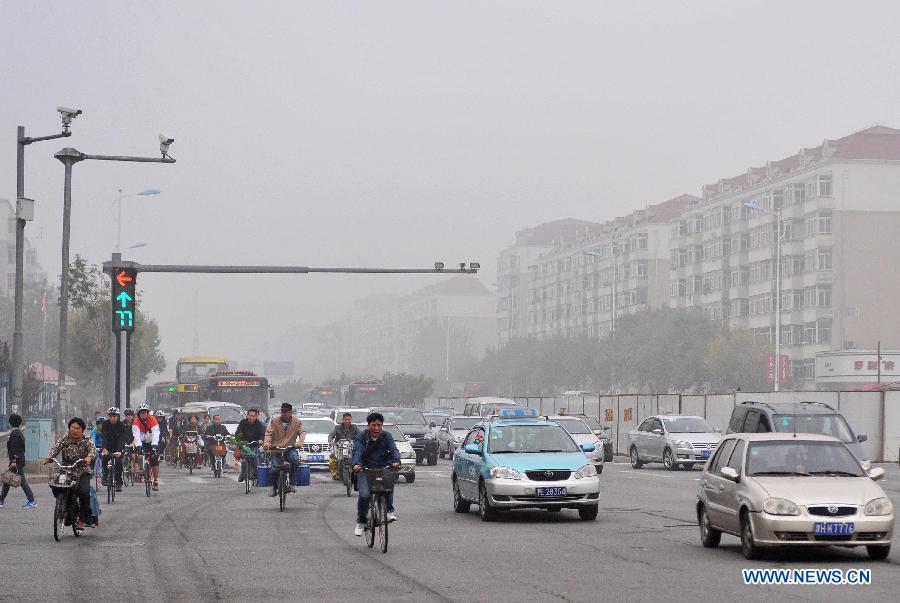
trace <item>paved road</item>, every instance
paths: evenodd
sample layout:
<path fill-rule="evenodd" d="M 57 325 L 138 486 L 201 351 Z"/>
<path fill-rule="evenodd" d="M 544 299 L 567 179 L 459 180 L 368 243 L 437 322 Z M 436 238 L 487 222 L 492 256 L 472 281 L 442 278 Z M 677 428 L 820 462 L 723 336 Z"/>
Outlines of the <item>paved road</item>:
<path fill-rule="evenodd" d="M 371 599 L 398 601 L 691 601 L 738 596 L 752 601 L 881 601 L 894 600 L 900 581 L 900 546 L 896 546 L 887 564 L 870 562 L 861 548 L 779 553 L 762 562 L 748 562 L 741 556 L 737 538 L 724 537 L 719 550 L 701 548 L 693 513 L 698 471 L 672 473 L 650 467 L 636 472 L 624 464 L 609 464 L 602 478 L 605 487 L 598 521 L 582 522 L 572 510 L 554 514 L 543 511 L 510 513 L 492 525 L 480 523 L 475 506 L 467 516 L 451 512 L 448 462 L 433 467 L 420 467 L 416 483 L 397 485 L 399 523 L 392 525 L 390 549 L 385 556 L 352 535 L 356 499 L 348 499 L 325 475 L 313 473 L 313 485 L 290 497 L 284 514 L 261 490 L 245 496 L 232 475 L 216 481 L 204 471 L 193 476 L 164 468 L 162 492 L 148 500 L 140 489 L 128 489 L 112 507 L 105 504 L 100 527 L 77 539 L 68 535 L 59 543 L 52 541 L 50 500 L 44 484 L 36 485 L 41 508 L 33 512 L 19 509 L 21 494 L 12 494 L 0 515 L 0 600 L 92 600 L 245 601 L 260 598 L 343 601 Z M 749 567 L 826 568 L 873 568 L 873 585 L 865 587 L 749 587 L 742 585 L 740 569 Z M 900 473 L 894 465 L 883 485 L 900 509 Z M 100 580 L 95 575 L 118 560 L 117 578 Z M 9 588 L 13 578 L 26 579 L 19 592 Z"/>

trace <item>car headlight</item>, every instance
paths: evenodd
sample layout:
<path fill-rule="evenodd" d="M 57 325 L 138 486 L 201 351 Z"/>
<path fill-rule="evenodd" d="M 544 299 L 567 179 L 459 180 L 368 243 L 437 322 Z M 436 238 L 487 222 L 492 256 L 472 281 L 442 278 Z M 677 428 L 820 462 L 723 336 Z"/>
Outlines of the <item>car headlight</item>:
<path fill-rule="evenodd" d="M 871 469 L 872 463 L 870 459 L 866 459 L 861 462 L 862 469 L 867 472 Z"/>
<path fill-rule="evenodd" d="M 874 499 L 867 503 L 864 510 L 864 514 L 870 516 L 881 516 L 890 515 L 893 511 L 893 507 L 891 502 L 887 497 Z"/>
<path fill-rule="evenodd" d="M 490 475 L 495 478 L 504 479 L 508 479 L 521 480 L 522 476 L 519 472 L 510 468 L 501 466 L 495 466 L 490 471 Z"/>
<path fill-rule="evenodd" d="M 412 459 L 410 458 L 415 458 L 415 453 L 411 451 L 406 451 L 408 452 L 402 452 L 401 454 L 401 458 Z"/>
<path fill-rule="evenodd" d="M 413 438 L 406 435 L 407 441 L 410 445 L 414 445 L 416 441 L 416 438 Z"/>
<path fill-rule="evenodd" d="M 799 507 L 793 502 L 789 500 L 780 498 L 767 498 L 763 504 L 763 510 L 767 513 L 773 515 L 795 516 L 800 514 Z"/>
<path fill-rule="evenodd" d="M 591 464 L 588 464 L 581 467 L 581 468 L 574 472 L 573 477 L 576 479 L 580 479 L 597 475 L 595 467 Z"/>
<path fill-rule="evenodd" d="M 675 444 L 676 448 L 687 449 L 692 449 L 693 447 L 691 443 L 687 441 L 681 440 L 675 440 L 674 444 Z"/>

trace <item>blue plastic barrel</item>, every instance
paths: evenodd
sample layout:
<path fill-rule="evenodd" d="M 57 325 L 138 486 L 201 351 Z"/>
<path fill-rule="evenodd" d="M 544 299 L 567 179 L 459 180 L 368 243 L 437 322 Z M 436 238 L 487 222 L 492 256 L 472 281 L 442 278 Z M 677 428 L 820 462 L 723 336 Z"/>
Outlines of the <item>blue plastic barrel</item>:
<path fill-rule="evenodd" d="M 294 481 L 296 486 L 310 486 L 310 469 L 308 465 L 301 464 L 297 468 Z"/>
<path fill-rule="evenodd" d="M 272 483 L 271 467 L 267 465 L 260 465 L 257 472 L 258 484 L 259 487 L 271 487 Z"/>

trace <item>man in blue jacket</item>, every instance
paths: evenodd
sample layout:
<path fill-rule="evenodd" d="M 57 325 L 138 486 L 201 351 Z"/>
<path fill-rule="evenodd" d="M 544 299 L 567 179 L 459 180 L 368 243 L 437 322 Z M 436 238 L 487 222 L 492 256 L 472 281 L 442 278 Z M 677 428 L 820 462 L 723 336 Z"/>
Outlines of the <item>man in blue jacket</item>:
<path fill-rule="evenodd" d="M 371 495 L 366 476 L 362 471 L 363 467 L 370 469 L 382 469 L 389 466 L 396 468 L 400 466 L 401 455 L 391 434 L 383 430 L 384 417 L 381 413 L 373 412 L 367 416 L 368 428 L 361 431 L 356 438 L 352 457 L 353 468 L 357 475 L 357 483 L 359 494 L 357 510 L 357 521 L 354 534 L 360 538 L 363 534 Z M 389 522 L 396 521 L 393 503 L 393 492 L 386 493 L 387 517 Z"/>

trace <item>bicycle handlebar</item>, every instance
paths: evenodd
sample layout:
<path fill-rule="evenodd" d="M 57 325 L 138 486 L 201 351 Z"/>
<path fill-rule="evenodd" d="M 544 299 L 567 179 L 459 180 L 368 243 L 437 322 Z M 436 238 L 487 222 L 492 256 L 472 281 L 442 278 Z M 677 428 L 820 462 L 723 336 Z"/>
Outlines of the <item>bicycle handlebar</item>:
<path fill-rule="evenodd" d="M 55 462 L 60 469 L 65 470 L 70 470 L 75 468 L 81 464 L 85 463 L 84 459 L 78 459 L 74 464 L 70 465 L 62 465 L 56 458 L 52 458 L 53 462 Z"/>

